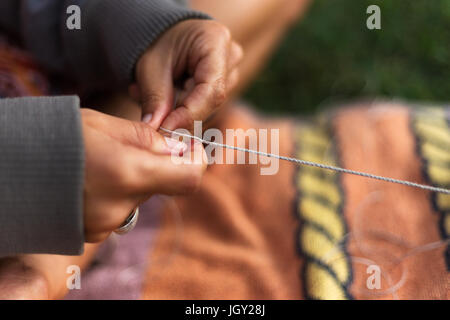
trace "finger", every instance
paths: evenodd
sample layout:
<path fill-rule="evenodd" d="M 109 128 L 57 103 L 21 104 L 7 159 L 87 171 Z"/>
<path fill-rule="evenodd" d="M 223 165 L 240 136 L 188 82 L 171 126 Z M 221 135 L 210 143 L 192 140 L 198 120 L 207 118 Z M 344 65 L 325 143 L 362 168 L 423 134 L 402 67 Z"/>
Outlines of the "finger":
<path fill-rule="evenodd" d="M 149 193 L 159 193 L 171 195 L 188 193 L 197 189 L 200 184 L 202 176 L 206 168 L 207 162 L 207 158 L 202 143 L 195 142 L 190 151 L 185 153 L 181 158 L 175 155 L 167 156 L 153 156 L 145 163 L 147 164 L 144 175 L 146 178 L 142 180 L 142 191 Z"/>
<path fill-rule="evenodd" d="M 178 153 L 182 153 L 188 149 L 187 145 L 176 140 L 172 139 L 167 139 L 150 126 L 144 123 L 119 118 L 88 109 L 83 109 L 84 124 L 93 126 L 97 130 L 107 135 L 113 139 L 140 149 L 160 154 L 170 155 L 174 152 Z"/>
<path fill-rule="evenodd" d="M 174 130 L 178 128 L 185 128 L 192 132 L 194 121 L 197 120 L 201 120 L 205 121 L 209 119 L 211 115 L 217 111 L 217 107 L 210 110 L 209 108 L 205 110 L 205 114 L 204 115 L 201 109 L 199 113 L 192 112 L 194 111 L 188 108 L 181 102 L 181 106 L 177 106 L 176 109 L 171 112 L 166 120 L 162 123 L 161 127 L 171 130 Z M 236 69 L 231 70 L 227 78 L 226 91 L 229 92 L 235 88 L 238 84 L 240 77 L 240 73 L 238 68 L 234 68 Z M 189 90 L 184 90 L 179 93 L 180 102 L 187 98 L 190 94 Z"/>
<path fill-rule="evenodd" d="M 192 91 L 181 102 L 181 106 L 169 114 L 163 123 L 163 127 L 172 130 L 178 128 L 192 128 L 194 120 L 205 120 L 212 111 L 218 107 L 224 102 L 226 95 L 226 88 L 228 68 L 227 64 L 228 52 L 228 43 L 214 47 L 197 61 L 193 77 L 195 85 Z"/>
<path fill-rule="evenodd" d="M 134 129 L 130 130 L 124 131 L 123 135 L 123 139 L 124 139 L 135 146 L 146 151 L 150 151 L 159 154 L 171 155 L 172 154 L 181 155 L 188 150 L 188 146 L 184 143 L 172 138 L 166 137 L 161 134 L 155 130 L 147 124 L 138 122 L 129 122 Z"/>
<path fill-rule="evenodd" d="M 159 51 L 153 52 L 152 50 L 149 54 L 141 59 L 137 68 L 137 81 L 140 87 L 140 98 L 142 103 L 143 113 L 143 120 L 155 129 L 158 129 L 164 119 L 170 112 L 172 108 L 174 91 L 173 87 L 172 68 L 169 57 L 159 54 Z"/>
<path fill-rule="evenodd" d="M 172 130 L 179 128 L 185 128 L 189 130 L 193 129 L 194 121 L 197 120 L 203 121 L 225 101 L 226 93 L 226 86 L 225 79 L 221 79 L 219 83 L 214 84 L 206 83 L 196 84 L 193 90 L 187 94 L 185 98 L 180 103 L 167 117 L 164 121 L 161 126 L 167 129 Z"/>

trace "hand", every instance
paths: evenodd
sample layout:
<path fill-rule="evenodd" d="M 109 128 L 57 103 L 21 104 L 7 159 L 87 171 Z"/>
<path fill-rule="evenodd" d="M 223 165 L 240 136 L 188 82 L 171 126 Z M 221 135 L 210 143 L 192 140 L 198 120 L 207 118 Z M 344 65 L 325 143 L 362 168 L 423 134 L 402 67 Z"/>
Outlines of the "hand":
<path fill-rule="evenodd" d="M 241 47 L 231 38 L 231 34 L 227 28 L 218 22 L 207 20 L 187 20 L 177 24 L 164 33 L 147 51 L 139 60 L 136 67 L 136 74 L 137 84 L 131 85 L 129 91 L 131 96 L 143 104 L 143 122 L 148 122 L 156 130 L 161 126 L 171 130 L 182 128 L 192 129 L 194 120 L 206 120 L 224 101 L 228 92 L 238 83 L 238 65 L 243 55 Z M 175 83 L 181 84 L 181 92 L 177 100 L 176 109 L 172 111 L 175 97 Z"/>
<path fill-rule="evenodd" d="M 191 151 L 184 143 L 171 139 L 165 138 L 145 123 L 129 121 L 107 115 L 88 109 L 82 109 L 83 132 L 85 143 L 85 154 L 84 216 L 85 234 L 87 242 L 98 242 L 107 238 L 111 232 L 120 227 L 133 210 L 152 195 L 156 193 L 170 194 L 178 194 L 192 191 L 199 185 L 202 174 L 206 167 L 206 155 L 201 143 L 194 143 Z M 173 157 L 177 157 L 182 154 L 183 161 L 174 161 Z"/>

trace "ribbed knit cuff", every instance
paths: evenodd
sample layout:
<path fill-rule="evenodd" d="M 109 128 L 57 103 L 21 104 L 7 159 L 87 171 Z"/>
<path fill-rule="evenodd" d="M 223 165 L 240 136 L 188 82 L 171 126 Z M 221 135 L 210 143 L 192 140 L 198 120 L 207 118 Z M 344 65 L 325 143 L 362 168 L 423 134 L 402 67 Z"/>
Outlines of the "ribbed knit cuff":
<path fill-rule="evenodd" d="M 81 254 L 83 250 L 84 235 L 82 198 L 83 194 L 84 164 L 84 151 L 78 97 L 45 97 L 36 98 L 0 99 L 0 256 L 29 253 L 67 254 L 72 255 Z"/>
<path fill-rule="evenodd" d="M 193 11 L 172 1 L 164 0 L 91 0 L 82 2 L 82 29 L 77 31 L 64 31 L 64 46 L 75 73 L 81 82 L 89 80 L 94 87 L 101 87 L 105 85 L 105 81 L 114 82 L 114 86 L 122 86 L 128 84 L 132 81 L 134 67 L 139 58 L 162 33 L 172 26 L 181 21 L 189 19 L 210 19 L 207 15 L 199 12 Z"/>

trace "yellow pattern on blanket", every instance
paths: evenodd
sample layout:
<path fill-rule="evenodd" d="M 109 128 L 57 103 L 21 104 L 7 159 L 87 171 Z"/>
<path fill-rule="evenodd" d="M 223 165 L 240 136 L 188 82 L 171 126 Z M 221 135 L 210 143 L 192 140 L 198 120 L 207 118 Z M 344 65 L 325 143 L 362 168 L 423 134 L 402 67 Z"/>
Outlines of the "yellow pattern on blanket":
<path fill-rule="evenodd" d="M 342 199 L 341 188 L 339 184 L 339 173 L 328 171 L 313 167 L 299 166 L 296 175 L 296 184 L 299 195 L 298 196 L 297 212 L 301 222 L 301 226 L 299 231 L 298 244 L 301 251 L 305 258 L 305 263 L 303 267 L 303 273 L 305 294 L 310 298 L 317 299 L 346 299 L 350 297 L 347 288 L 351 278 L 351 266 L 346 253 L 340 244 L 344 239 L 346 232 L 346 225 L 342 212 Z M 297 127 L 295 138 L 297 142 L 297 158 L 335 166 L 338 165 L 335 149 L 333 145 L 328 123 L 325 118 L 319 118 L 319 120 Z"/>

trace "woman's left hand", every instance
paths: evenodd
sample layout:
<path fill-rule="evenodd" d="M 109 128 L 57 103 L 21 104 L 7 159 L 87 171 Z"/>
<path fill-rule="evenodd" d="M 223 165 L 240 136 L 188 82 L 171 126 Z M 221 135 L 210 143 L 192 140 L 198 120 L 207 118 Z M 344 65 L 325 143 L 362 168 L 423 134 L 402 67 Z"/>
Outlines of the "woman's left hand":
<path fill-rule="evenodd" d="M 171 130 L 178 128 L 192 129 L 194 120 L 206 120 L 225 100 L 228 94 L 236 85 L 238 81 L 238 67 L 243 55 L 242 47 L 234 41 L 228 28 L 218 22 L 210 20 L 187 20 L 177 24 L 165 32 L 147 51 L 139 60 L 136 66 L 136 74 L 137 84 L 130 86 L 130 95 L 136 100 L 142 103 L 143 120 L 149 123 L 156 131 L 161 126 Z M 181 87 L 181 93 L 177 100 L 179 101 L 176 109 L 172 110 L 175 97 L 175 86 L 178 82 Z"/>

